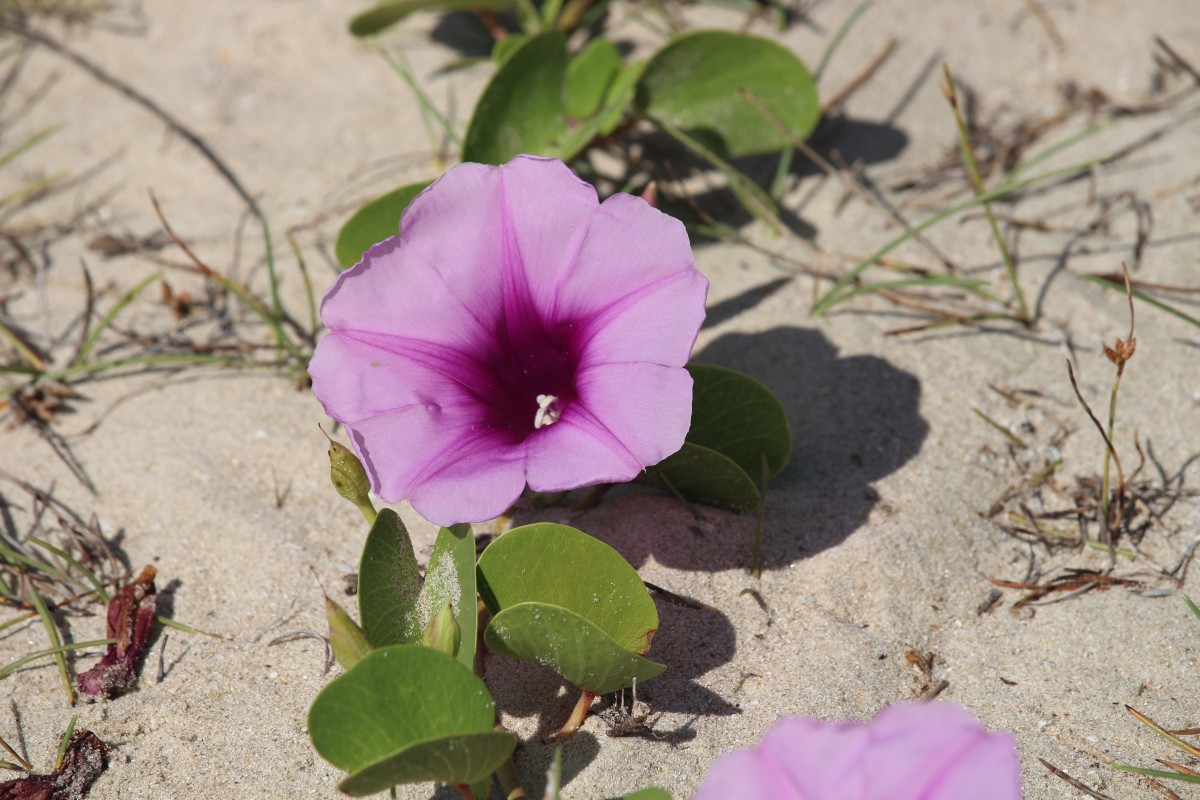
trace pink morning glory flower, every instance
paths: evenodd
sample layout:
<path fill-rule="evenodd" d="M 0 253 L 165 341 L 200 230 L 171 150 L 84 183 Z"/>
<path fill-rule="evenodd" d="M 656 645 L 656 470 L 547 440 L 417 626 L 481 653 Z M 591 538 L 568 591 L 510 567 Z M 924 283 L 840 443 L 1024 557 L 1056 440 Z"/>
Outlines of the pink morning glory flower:
<path fill-rule="evenodd" d="M 455 167 L 414 199 L 402 217 L 399 234 L 370 248 L 359 263 L 340 275 L 324 299 L 320 313 L 330 332 L 319 342 L 309 368 L 314 392 L 331 417 L 343 423 L 378 495 L 390 503 L 405 500 L 435 524 L 481 521 L 503 514 L 526 487 L 548 492 L 627 480 L 680 449 L 690 423 L 692 380 L 684 368 L 704 316 L 707 281 L 695 268 L 684 226 L 633 196 L 618 193 L 599 204 L 595 190 L 557 160 L 521 156 L 501 167 L 467 163 Z"/>
<path fill-rule="evenodd" d="M 973 717 L 955 705 L 944 703 L 921 703 L 887 707 L 869 724 L 854 722 L 829 723 L 797 717 L 783 717 L 768 730 L 757 749 L 726 754 L 715 761 L 693 800 L 1020 800 L 1020 772 L 1012 734 L 988 734 Z"/>

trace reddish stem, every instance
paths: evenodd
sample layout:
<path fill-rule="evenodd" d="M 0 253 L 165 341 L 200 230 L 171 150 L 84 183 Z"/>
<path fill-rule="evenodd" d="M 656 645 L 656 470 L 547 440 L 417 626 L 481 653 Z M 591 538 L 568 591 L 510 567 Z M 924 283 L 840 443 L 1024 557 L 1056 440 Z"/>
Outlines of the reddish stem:
<path fill-rule="evenodd" d="M 581 726 L 593 701 L 597 696 L 593 693 L 584 689 L 581 695 L 569 718 L 558 732 L 553 737 L 557 738 L 575 733 Z"/>

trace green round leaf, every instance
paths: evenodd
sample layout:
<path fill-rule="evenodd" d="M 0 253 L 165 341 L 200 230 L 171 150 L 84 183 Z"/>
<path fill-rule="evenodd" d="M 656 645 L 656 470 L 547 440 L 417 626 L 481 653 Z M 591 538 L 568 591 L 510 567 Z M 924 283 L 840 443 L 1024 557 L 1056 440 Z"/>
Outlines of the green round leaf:
<path fill-rule="evenodd" d="M 623 648 L 638 654 L 647 652 L 658 625 L 657 610 L 637 572 L 610 546 L 576 529 L 551 523 L 539 523 L 515 528 L 492 542 L 478 560 L 479 594 L 493 615 L 520 603 L 542 603 L 567 609 L 593 625 Z"/>
<path fill-rule="evenodd" d="M 431 183 L 427 181 L 407 185 L 382 196 L 361 207 L 341 228 L 335 247 L 336 256 L 340 265 L 345 269 L 355 265 L 369 247 L 391 236 L 398 235 L 400 216 L 414 198 Z"/>
<path fill-rule="evenodd" d="M 764 456 L 770 476 L 778 474 L 786 465 L 790 457 L 792 443 L 791 432 L 783 406 L 773 393 L 759 382 L 740 372 L 717 366 L 693 364 L 687 367 L 694 380 L 692 422 L 685 441 L 716 451 L 735 462 L 756 482 L 762 480 Z"/>
<path fill-rule="evenodd" d="M 415 11 L 453 12 L 458 11 L 478 11 L 482 10 L 503 11 L 512 8 L 515 4 L 514 0 L 393 0 L 378 5 L 354 17 L 348 27 L 352 35 L 362 37 L 375 34 L 398 22 Z"/>
<path fill-rule="evenodd" d="M 339 783 L 339 788 L 348 795 L 360 797 L 378 793 L 396 785 L 431 781 L 455 784 L 473 783 L 487 780 L 490 787 L 490 776 L 514 751 L 517 738 L 513 733 L 492 730 L 480 733 L 447 737 L 417 744 L 351 775 Z M 468 780 L 459 779 L 477 776 Z"/>
<path fill-rule="evenodd" d="M 374 650 L 350 670 L 330 683 L 317 697 L 309 711 L 308 726 L 315 750 L 333 765 L 350 773 L 340 787 L 356 797 L 377 792 L 396 784 L 432 780 L 456 784 L 470 784 L 487 776 L 510 756 L 517 740 L 512 734 L 494 731 L 494 704 L 483 682 L 451 657 L 426 647 L 402 645 Z"/>
<path fill-rule="evenodd" d="M 631 685 L 634 680 L 646 681 L 667 669 L 664 665 L 648 660 L 620 645 L 596 626 L 580 616 L 560 606 L 526 602 L 505 608 L 494 617 L 485 631 L 485 641 L 491 649 L 499 654 L 548 666 L 580 688 L 599 694 L 611 692 Z"/>
<path fill-rule="evenodd" d="M 407 529 L 392 509 L 382 509 L 369 533 L 360 561 L 358 596 L 362 629 L 370 643 L 375 647 L 420 642 L 423 626 L 418 601 L 423 584 Z"/>
<path fill-rule="evenodd" d="M 654 466 L 648 468 L 639 481 L 664 489 L 689 501 L 698 502 L 741 513 L 756 509 L 761 498 L 757 483 L 734 461 L 718 452 L 686 441 L 681 450 Z"/>
<path fill-rule="evenodd" d="M 788 137 L 741 93 L 749 92 L 794 136 L 804 140 L 815 127 L 819 117 L 819 103 L 813 78 L 803 63 L 787 49 L 765 38 L 738 33 L 712 30 L 684 34 L 672 40 L 652 57 L 642 76 L 638 89 L 638 106 L 648 117 L 660 119 L 698 139 L 724 159 L 778 150 L 791 145 Z"/>
<path fill-rule="evenodd" d="M 598 37 L 587 44 L 581 52 L 571 59 L 568 71 L 568 114 L 576 120 L 590 118 L 599 110 L 608 90 L 621 68 L 621 56 L 615 45 L 607 39 Z"/>
<path fill-rule="evenodd" d="M 527 39 L 497 70 L 476 105 L 465 138 L 461 156 L 463 161 L 500 165 L 520 154 L 555 155 L 554 143 L 566 130 L 567 52 L 563 35 L 557 31 L 547 31 Z"/>

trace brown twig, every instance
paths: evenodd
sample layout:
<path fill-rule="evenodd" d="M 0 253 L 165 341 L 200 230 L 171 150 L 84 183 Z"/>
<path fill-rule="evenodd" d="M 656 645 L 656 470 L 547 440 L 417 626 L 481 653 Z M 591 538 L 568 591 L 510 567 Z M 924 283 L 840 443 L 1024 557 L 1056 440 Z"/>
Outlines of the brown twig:
<path fill-rule="evenodd" d="M 902 219 L 896 211 L 888 207 L 845 171 L 837 169 L 792 131 L 751 92 L 743 87 L 739 87 L 738 91 L 768 123 L 774 127 L 787 139 L 789 143 L 829 176 L 842 183 L 847 190 L 864 201 L 871 207 L 882 213 L 889 223 L 905 231 L 910 230 L 910 226 Z M 912 238 L 922 245 L 947 268 L 953 269 L 953 262 L 921 234 Z"/>
<path fill-rule="evenodd" d="M 1154 38 L 1155 44 L 1180 68 L 1189 74 L 1198 85 L 1200 85 L 1200 71 L 1180 55 L 1160 36 L 1156 35 Z"/>
<path fill-rule="evenodd" d="M 1025 4 L 1030 13 L 1044 29 L 1056 48 L 1061 51 L 1064 47 L 1065 43 L 1062 37 L 1053 21 L 1038 1 L 1039 0 L 1025 0 Z"/>
<path fill-rule="evenodd" d="M 867 66 L 861 73 L 822 104 L 821 111 L 821 118 L 828 118 L 846 102 L 849 97 L 869 81 L 883 64 L 891 57 L 898 44 L 896 38 L 892 37 L 887 42 L 882 50 Z"/>
<path fill-rule="evenodd" d="M 232 171 L 201 138 L 152 99 L 130 85 L 110 74 L 98 65 L 46 35 L 30 30 L 22 25 L 15 25 L 8 20 L 0 19 L 0 29 L 6 30 L 28 41 L 36 43 L 72 62 L 99 81 L 123 94 L 158 118 L 197 149 L 200 153 L 228 183 L 257 219 L 265 221 L 265 216 L 257 203 Z"/>

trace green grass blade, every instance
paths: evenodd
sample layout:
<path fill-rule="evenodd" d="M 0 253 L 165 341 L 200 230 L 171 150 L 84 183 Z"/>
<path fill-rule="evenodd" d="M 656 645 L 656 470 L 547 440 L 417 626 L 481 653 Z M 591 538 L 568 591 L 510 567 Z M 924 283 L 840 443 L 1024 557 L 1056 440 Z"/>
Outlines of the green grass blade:
<path fill-rule="evenodd" d="M 858 296 L 891 289 L 911 287 L 946 286 L 964 289 L 992 302 L 999 302 L 996 297 L 982 288 L 989 283 L 985 280 L 960 278 L 934 275 L 914 278 L 888 280 L 859 285 L 849 289 L 839 298 L 839 302 Z"/>
<path fill-rule="evenodd" d="M 106 646 L 110 644 L 115 644 L 116 640 L 112 638 L 93 640 L 83 642 L 63 644 L 56 647 L 46 649 L 27 655 L 12 662 L 0 669 L 0 679 L 5 678 L 23 666 L 38 659 L 61 653 L 76 651 L 92 647 Z"/>
<path fill-rule="evenodd" d="M 786 185 L 786 181 L 791 169 L 796 149 L 790 146 L 782 149 L 776 168 L 776 172 L 771 185 L 770 196 L 775 203 L 781 202 Z"/>
<path fill-rule="evenodd" d="M 975 156 L 967 123 L 960 110 L 952 76 L 948 66 L 943 62 L 944 83 L 943 90 L 952 110 L 958 134 L 960 153 L 971 183 L 977 195 L 985 195 L 986 189 Z M 1021 319 L 1028 324 L 1033 323 L 1026 300 L 1017 276 L 1016 267 L 992 209 L 990 201 L 984 200 L 981 203 L 1002 260 L 1018 306 Z"/>
<path fill-rule="evenodd" d="M 19 374 L 37 376 L 41 374 L 42 370 L 30 366 L 14 364 L 0 364 L 0 373 L 9 374 Z"/>
<path fill-rule="evenodd" d="M 39 356 L 10 328 L 0 321 L 0 338 L 7 342 L 29 365 L 35 375 L 45 369 L 45 364 Z"/>
<path fill-rule="evenodd" d="M 188 633 L 202 635 L 219 639 L 226 639 L 223 635 L 202 630 L 163 616 L 157 614 L 156 619 L 158 623 L 166 627 L 170 627 Z"/>
<path fill-rule="evenodd" d="M 283 315 L 272 240 L 267 220 L 265 216 L 260 218 L 265 249 L 265 254 L 271 303 L 270 316 L 265 320 L 276 338 L 277 346 L 277 360 L 283 361 L 283 350 L 287 350 L 295 357 L 299 358 L 298 349 L 292 344 L 283 327 Z"/>
<path fill-rule="evenodd" d="M 1089 138 L 1109 128 L 1114 122 L 1115 118 L 1110 118 L 1102 122 L 1051 146 L 1017 165 L 1004 175 L 1002 183 L 1014 181 L 1022 174 L 1031 168 L 1076 144 Z"/>
<path fill-rule="evenodd" d="M 68 726 L 61 739 L 59 750 L 56 758 L 55 765 L 56 770 L 61 767 L 72 735 L 76 726 L 78 719 L 78 714 L 73 714 Z"/>
<path fill-rule="evenodd" d="M 65 172 L 59 172 L 45 178 L 29 183 L 14 191 L 0 198 L 0 209 L 13 203 L 21 202 L 27 198 L 45 191 L 66 178 L 69 174 Z"/>
<path fill-rule="evenodd" d="M 402 51 L 397 56 L 381 49 L 382 56 L 415 95 L 422 110 L 422 115 L 433 152 L 440 153 L 442 149 L 435 140 L 428 123 L 428 118 L 435 120 L 449 142 L 460 151 L 462 147 L 462 141 L 449 120 L 436 106 L 428 94 L 414 76 Z"/>
<path fill-rule="evenodd" d="M 304 285 L 309 319 L 309 335 L 315 338 L 319 327 L 318 312 L 313 283 L 301 250 L 293 237 L 289 236 L 288 240 L 298 265 Z"/>
<path fill-rule="evenodd" d="M 863 0 L 837 30 L 825 50 L 813 74 L 814 80 L 818 82 L 843 40 L 862 15 L 872 6 L 872 0 Z"/>
<path fill-rule="evenodd" d="M 947 219 L 989 201 L 1012 194 L 1034 185 L 1048 182 L 1073 175 L 1105 162 L 1108 157 L 1099 157 L 1047 172 L 1013 183 L 1003 183 L 981 195 L 975 195 L 934 214 L 887 243 L 861 261 L 852 269 L 840 278 L 829 291 L 824 294 L 812 309 L 813 316 L 822 316 L 841 301 L 847 286 L 854 282 L 870 266 L 907 241 Z"/>
<path fill-rule="evenodd" d="M 53 565 L 25 555 L 0 542 L 0 555 L 11 564 L 15 566 L 22 565 L 55 578 L 73 586 L 82 587 L 81 582 L 58 569 Z"/>
<path fill-rule="evenodd" d="M 1186 595 L 1181 595 L 1186 604 L 1193 614 L 1200 620 L 1200 608 Z"/>
<path fill-rule="evenodd" d="M 94 573 L 64 551 L 37 537 L 28 535 L 27 540 L 53 553 L 63 559 L 86 578 L 90 582 L 101 601 L 107 604 L 110 598 L 102 582 L 98 580 Z"/>
<path fill-rule="evenodd" d="M 22 142 L 0 155 L 0 169 L 13 161 L 24 153 L 36 146 L 49 137 L 53 135 L 62 129 L 63 125 L 59 124 L 43 130 L 31 136 Z"/>
<path fill-rule="evenodd" d="M 9 628 L 27 621 L 37 616 L 36 612 L 27 612 L 4 622 L 0 624 L 0 633 L 8 628 Z M 10 597 L 15 597 L 12 592 L 6 592 L 4 593 Z"/>
<path fill-rule="evenodd" d="M 229 356 L 194 354 L 156 354 L 158 355 L 131 356 L 83 364 L 46 373 L 40 377 L 49 380 L 60 380 L 85 375 L 89 375 L 129 366 L 157 367 L 164 366 L 191 366 L 209 364 L 234 365 L 250 365 L 245 360 Z"/>
<path fill-rule="evenodd" d="M 1022 439 L 1010 431 L 1004 426 L 977 408 L 972 408 L 973 412 L 987 424 L 1000 433 L 1013 445 L 1019 449 L 1023 450 L 1028 449 L 1029 445 Z"/>
<path fill-rule="evenodd" d="M 39 592 L 31 586 L 30 596 L 37 612 L 43 623 L 50 641 L 54 659 L 70 705 L 75 706 L 75 693 L 70 674 L 62 648 L 62 639 L 56 623 Z"/>
<path fill-rule="evenodd" d="M 1191 783 L 1196 783 L 1200 784 L 1200 777 L 1188 775 L 1172 771 L 1135 767 L 1122 764 L 1114 764 L 1111 766 L 1115 769 L 1157 778 L 1179 780 Z"/>
<path fill-rule="evenodd" d="M 778 219 L 773 201 L 768 194 L 743 173 L 727 162 L 700 142 L 665 120 L 650 116 L 651 121 L 694 153 L 709 162 L 726 176 L 730 190 L 749 213 L 766 224 L 777 234 L 782 234 L 782 224 Z"/>
<path fill-rule="evenodd" d="M 115 321 L 128 305 L 134 301 L 151 283 L 160 278 L 162 273 L 158 272 L 151 275 L 141 281 L 120 297 L 111 309 L 104 316 L 86 339 L 71 366 L 77 366 L 84 363 L 101 336 Z"/>
<path fill-rule="evenodd" d="M 1132 289 L 1132 295 L 1137 299 L 1176 317 L 1196 327 L 1200 327 L 1200 319 L 1192 316 L 1137 289 Z M 1125 288 L 1100 277 L 1092 275 L 1079 275 L 1080 278 L 1087 281 L 1124 294 Z"/>

